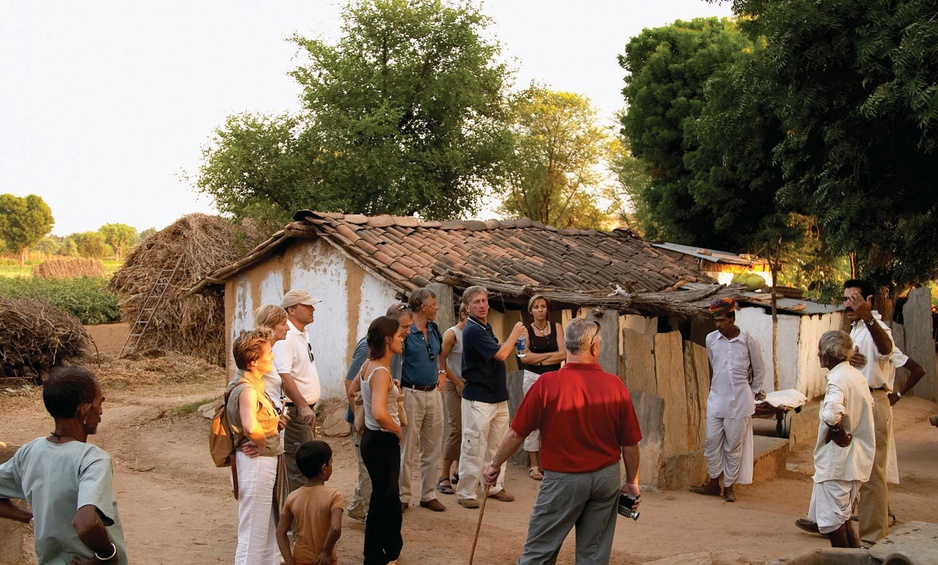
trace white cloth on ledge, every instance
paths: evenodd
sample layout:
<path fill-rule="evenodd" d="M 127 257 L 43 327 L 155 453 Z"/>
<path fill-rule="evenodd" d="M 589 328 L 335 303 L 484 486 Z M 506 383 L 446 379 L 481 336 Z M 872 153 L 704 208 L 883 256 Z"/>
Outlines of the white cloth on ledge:
<path fill-rule="evenodd" d="M 765 402 L 776 408 L 783 407 L 783 408 L 792 409 L 802 406 L 807 402 L 807 397 L 796 389 L 788 389 L 779 391 L 767 392 Z"/>

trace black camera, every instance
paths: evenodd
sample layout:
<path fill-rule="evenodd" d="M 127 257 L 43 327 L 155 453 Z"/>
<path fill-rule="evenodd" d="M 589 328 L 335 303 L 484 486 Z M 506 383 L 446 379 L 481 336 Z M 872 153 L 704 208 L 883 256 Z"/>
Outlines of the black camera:
<path fill-rule="evenodd" d="M 637 510 L 633 509 L 636 499 L 625 494 L 620 493 L 618 505 L 618 514 L 636 521 L 639 517 L 641 513 Z"/>

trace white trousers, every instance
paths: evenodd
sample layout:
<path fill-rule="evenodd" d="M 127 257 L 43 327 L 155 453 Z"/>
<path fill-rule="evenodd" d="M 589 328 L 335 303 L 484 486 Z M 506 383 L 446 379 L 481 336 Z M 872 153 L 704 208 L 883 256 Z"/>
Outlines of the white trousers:
<path fill-rule="evenodd" d="M 524 451 L 529 452 L 536 452 L 540 450 L 540 434 L 539 430 L 535 430 L 524 439 L 523 446 Z M 526 395 L 529 390 L 540 376 L 539 374 L 528 370 L 524 370 L 523 375 L 523 380 L 522 384 L 523 390 L 523 394 Z"/>
<path fill-rule="evenodd" d="M 509 420 L 508 402 L 490 403 L 468 400 L 462 398 L 462 424 L 463 428 L 459 477 L 456 492 L 458 499 L 477 499 L 477 488 L 481 481 L 482 471 L 492 460 L 508 428 Z M 503 464 L 497 481 L 490 491 L 491 496 L 504 489 L 506 464 Z"/>
<path fill-rule="evenodd" d="M 404 438 L 401 457 L 400 480 L 400 500 L 408 504 L 412 497 L 412 486 L 415 463 L 419 457 L 420 480 L 420 501 L 428 501 L 437 498 L 435 487 L 439 472 L 439 466 L 441 461 L 443 426 L 443 405 L 441 393 L 435 389 L 430 391 L 420 391 L 406 387 L 402 389 L 404 394 L 404 408 L 407 415 L 408 424 L 402 428 Z"/>
<path fill-rule="evenodd" d="M 704 454 L 706 458 L 710 478 L 718 478 L 722 473 L 724 486 L 731 486 L 735 484 L 751 484 L 753 474 L 753 441 L 751 421 L 751 417 L 739 418 L 725 418 L 707 416 L 707 434 Z"/>
<path fill-rule="evenodd" d="M 239 489 L 238 508 L 238 539 L 235 560 L 235 565 L 280 565 L 280 554 L 276 539 L 276 528 L 274 516 L 274 487 L 276 478 L 278 458 L 261 456 L 252 458 L 237 450 L 236 459 Z"/>

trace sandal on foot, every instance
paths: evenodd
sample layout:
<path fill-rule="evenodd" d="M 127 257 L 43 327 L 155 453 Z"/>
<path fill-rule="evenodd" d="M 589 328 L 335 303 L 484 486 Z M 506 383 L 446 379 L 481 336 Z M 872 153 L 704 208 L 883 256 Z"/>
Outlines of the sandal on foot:
<path fill-rule="evenodd" d="M 529 471 L 529 476 L 534 480 L 540 481 L 544 478 L 541 470 L 537 467 L 532 467 Z"/>
<path fill-rule="evenodd" d="M 453 475 L 451 479 L 450 480 L 452 485 L 457 485 L 459 481 L 459 477 L 458 473 L 453 473 Z"/>
<path fill-rule="evenodd" d="M 454 494 L 454 492 L 451 481 L 448 477 L 443 477 L 438 480 L 437 485 L 437 490 L 444 494 Z"/>

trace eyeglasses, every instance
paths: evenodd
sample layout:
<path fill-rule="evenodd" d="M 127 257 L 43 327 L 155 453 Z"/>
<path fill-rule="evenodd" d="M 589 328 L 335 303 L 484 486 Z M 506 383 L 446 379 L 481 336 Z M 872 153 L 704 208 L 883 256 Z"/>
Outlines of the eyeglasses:
<path fill-rule="evenodd" d="M 596 340 L 596 339 L 600 337 L 601 326 L 598 322 L 594 320 L 592 322 L 596 329 L 595 335 L 591 338 L 590 342 L 590 346 L 591 348 L 593 344 Z"/>
<path fill-rule="evenodd" d="M 309 357 L 310 362 L 314 362 L 315 359 L 314 356 L 312 349 L 311 344 L 307 343 L 308 347 L 308 351 Z"/>
<path fill-rule="evenodd" d="M 430 346 L 429 341 L 425 341 L 425 344 L 428 352 L 429 358 L 431 361 L 435 361 L 435 357 Z"/>

